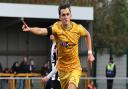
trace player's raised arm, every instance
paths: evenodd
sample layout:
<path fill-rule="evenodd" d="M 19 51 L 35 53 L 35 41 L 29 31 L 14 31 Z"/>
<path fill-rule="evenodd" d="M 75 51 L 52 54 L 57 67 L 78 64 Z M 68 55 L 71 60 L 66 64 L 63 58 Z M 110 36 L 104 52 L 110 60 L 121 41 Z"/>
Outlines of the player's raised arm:
<path fill-rule="evenodd" d="M 43 28 L 35 27 L 30 27 L 24 22 L 23 21 L 23 26 L 22 27 L 23 31 L 28 32 L 30 32 L 36 35 L 44 35 L 44 36 L 48 34 L 48 32 L 47 28 Z"/>

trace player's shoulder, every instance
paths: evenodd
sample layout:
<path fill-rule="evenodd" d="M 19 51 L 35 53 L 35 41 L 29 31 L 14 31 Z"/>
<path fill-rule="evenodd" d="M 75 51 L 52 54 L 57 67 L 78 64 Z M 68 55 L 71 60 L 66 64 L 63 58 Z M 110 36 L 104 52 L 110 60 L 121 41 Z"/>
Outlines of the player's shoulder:
<path fill-rule="evenodd" d="M 60 21 L 56 21 L 53 25 L 54 26 L 59 26 L 60 25 Z"/>
<path fill-rule="evenodd" d="M 80 24 L 72 21 L 73 26 L 76 28 L 76 27 L 79 28 L 85 28 Z"/>
<path fill-rule="evenodd" d="M 59 31 L 60 25 L 60 21 L 55 22 L 52 26 L 52 29 L 53 33 Z"/>
<path fill-rule="evenodd" d="M 82 26 L 82 25 L 73 21 L 71 21 L 74 26 L 79 26 L 77 27 L 81 26 Z"/>
<path fill-rule="evenodd" d="M 79 24 L 73 21 L 70 22 L 74 25 L 72 26 L 77 26 Z"/>

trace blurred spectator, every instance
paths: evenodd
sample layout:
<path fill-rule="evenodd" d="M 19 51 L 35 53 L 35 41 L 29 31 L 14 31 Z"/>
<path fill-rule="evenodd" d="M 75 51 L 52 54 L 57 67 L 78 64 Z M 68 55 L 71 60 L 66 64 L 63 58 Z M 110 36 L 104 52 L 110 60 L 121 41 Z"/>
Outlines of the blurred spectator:
<path fill-rule="evenodd" d="M 15 73 L 19 73 L 20 69 L 18 61 L 17 61 L 15 62 L 14 62 L 11 68 L 11 72 L 17 74 Z"/>
<path fill-rule="evenodd" d="M 28 58 L 25 56 L 23 59 L 22 63 L 21 61 L 19 68 L 20 66 L 20 70 L 19 73 L 28 73 L 29 72 L 28 65 Z M 20 89 L 25 89 L 25 83 L 26 85 L 25 80 L 26 79 L 19 79 L 17 88 Z"/>
<path fill-rule="evenodd" d="M 28 73 L 29 72 L 28 63 L 28 58 L 26 56 L 22 59 L 24 60 L 20 63 L 20 73 Z"/>
<path fill-rule="evenodd" d="M 29 73 L 33 73 L 35 71 L 35 67 L 34 62 L 31 58 L 28 66 L 29 68 Z"/>
<path fill-rule="evenodd" d="M 10 69 L 9 68 L 5 68 L 3 72 L 6 73 L 10 73 Z"/>
<path fill-rule="evenodd" d="M 3 79 L 2 82 L 3 86 L 2 89 L 9 89 L 9 83 L 8 79 Z M 3 72 L 6 73 L 10 73 L 10 69 L 9 68 L 5 68 Z"/>
<path fill-rule="evenodd" d="M 15 61 L 12 66 L 11 68 L 11 72 L 15 74 L 19 73 L 20 69 L 19 62 L 17 61 Z M 18 78 L 16 81 L 15 79 L 15 83 L 16 87 L 15 85 L 16 89 L 18 89 L 18 86 L 20 86 L 19 83 L 20 80 Z"/>
<path fill-rule="evenodd" d="M 29 73 L 33 73 L 35 69 L 34 61 L 30 58 L 28 67 L 29 71 Z M 34 82 L 31 78 L 30 83 L 31 89 L 34 89 Z"/>

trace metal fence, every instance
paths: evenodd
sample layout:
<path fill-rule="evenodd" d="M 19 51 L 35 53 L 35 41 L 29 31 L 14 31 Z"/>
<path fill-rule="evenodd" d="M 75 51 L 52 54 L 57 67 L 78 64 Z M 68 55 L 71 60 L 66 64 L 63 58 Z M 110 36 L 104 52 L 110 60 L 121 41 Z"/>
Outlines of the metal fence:
<path fill-rule="evenodd" d="M 117 77 L 113 78 L 99 77 L 94 78 L 90 77 L 90 78 L 85 77 L 81 77 L 81 78 L 78 89 L 88 89 L 89 81 L 89 80 L 93 81 L 94 85 L 95 85 L 95 89 L 107 89 L 107 80 L 109 79 L 113 79 L 113 89 L 128 89 L 128 78 L 124 77 Z M 42 77 L 19 77 L 21 78 L 17 77 L 0 77 L 0 89 L 19 89 L 15 87 L 17 86 L 17 83 L 13 81 L 16 80 L 14 81 L 22 80 L 26 80 L 26 84 L 25 86 L 26 88 L 24 89 L 44 89 L 44 83 L 41 81 Z M 53 89 L 55 88 L 50 88 Z M 8 79 L 8 83 L 7 81 Z"/>

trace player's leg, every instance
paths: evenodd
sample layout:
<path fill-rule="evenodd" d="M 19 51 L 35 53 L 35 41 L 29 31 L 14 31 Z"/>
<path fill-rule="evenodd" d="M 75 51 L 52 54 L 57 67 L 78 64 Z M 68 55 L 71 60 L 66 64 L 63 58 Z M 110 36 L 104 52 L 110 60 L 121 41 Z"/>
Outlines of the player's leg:
<path fill-rule="evenodd" d="M 73 70 L 70 75 L 69 80 L 69 82 L 68 89 L 77 89 L 80 79 L 81 74 L 81 70 Z"/>
<path fill-rule="evenodd" d="M 77 89 L 77 88 L 74 83 L 69 83 L 68 89 Z"/>
<path fill-rule="evenodd" d="M 77 89 L 80 78 L 81 74 L 81 70 L 74 70 L 70 72 L 68 72 L 58 71 L 60 79 L 61 87 L 63 89 Z"/>

